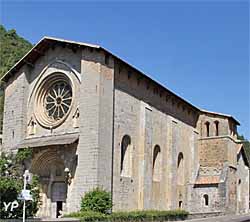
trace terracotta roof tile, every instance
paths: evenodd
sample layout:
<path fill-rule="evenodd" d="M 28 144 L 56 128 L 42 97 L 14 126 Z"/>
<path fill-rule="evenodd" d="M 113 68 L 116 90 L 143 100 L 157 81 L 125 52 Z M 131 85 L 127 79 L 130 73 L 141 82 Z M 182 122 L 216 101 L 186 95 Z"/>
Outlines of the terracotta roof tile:
<path fill-rule="evenodd" d="M 198 177 L 198 179 L 197 179 L 195 184 L 201 185 L 204 184 L 218 184 L 220 180 L 219 181 L 219 176 L 201 176 L 203 177 Z"/>

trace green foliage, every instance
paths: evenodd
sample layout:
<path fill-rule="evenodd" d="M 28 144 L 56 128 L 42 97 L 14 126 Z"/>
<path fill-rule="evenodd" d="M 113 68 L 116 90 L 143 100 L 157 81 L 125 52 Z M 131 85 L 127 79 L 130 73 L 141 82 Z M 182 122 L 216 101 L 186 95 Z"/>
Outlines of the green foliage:
<path fill-rule="evenodd" d="M 26 40 L 19 36 L 14 29 L 7 31 L 2 24 L 1 26 L 0 24 L 0 41 L 1 45 L 0 50 L 0 77 L 1 77 L 19 60 L 32 48 L 32 44 L 31 44 Z"/>
<path fill-rule="evenodd" d="M 7 31 L 2 24 L 1 26 L 0 24 L 0 78 L 17 62 L 32 48 L 32 44 L 31 44 L 26 40 L 17 35 L 16 31 L 14 29 Z M 2 123 L 3 113 L 4 95 L 3 97 L 2 82 L 0 85 L 0 129 L 2 129 Z"/>
<path fill-rule="evenodd" d="M 83 222 L 102 221 L 120 221 L 118 222 L 125 221 L 168 221 L 183 220 L 187 218 L 188 214 L 189 213 L 183 210 L 161 211 L 156 211 L 152 210 L 150 211 L 144 211 L 122 212 L 116 212 L 109 215 L 99 213 L 91 211 L 83 211 L 76 213 L 72 213 L 64 217 L 76 217 L 81 219 L 79 220 Z"/>
<path fill-rule="evenodd" d="M 4 202 L 8 203 L 17 200 L 17 197 L 20 192 L 21 192 L 22 186 L 21 180 L 17 180 L 14 178 L 10 178 L 4 177 L 0 179 L 0 200 L 1 198 L 0 213 L 1 219 L 10 218 L 16 218 L 21 217 L 22 214 L 21 207 L 20 210 L 16 210 L 13 212 L 8 211 L 6 212 L 4 208 Z M 20 201 L 18 201 L 19 203 L 20 205 Z"/>
<path fill-rule="evenodd" d="M 156 221 L 154 220 L 161 221 L 171 220 L 180 219 L 184 219 L 188 216 L 188 212 L 182 210 L 162 211 L 150 210 L 152 211 L 144 211 L 124 212 L 117 212 L 112 214 L 112 220 L 118 221 L 116 220 L 127 221 L 132 221 L 130 220 L 137 221 L 141 221 L 145 220 L 150 221 Z"/>
<path fill-rule="evenodd" d="M 28 201 L 27 203 L 26 214 L 31 217 L 35 215 L 38 210 L 39 206 L 41 203 L 40 198 L 39 177 L 37 175 L 33 175 L 31 184 L 27 186 L 27 189 L 31 190 L 31 193 L 34 201 Z"/>
<path fill-rule="evenodd" d="M 108 217 L 107 216 L 106 214 L 98 213 L 100 212 L 88 211 L 81 211 L 79 212 L 73 213 L 63 216 L 66 217 L 77 218 L 81 218 L 81 221 L 86 221 L 90 222 L 95 221 L 106 221 Z"/>
<path fill-rule="evenodd" d="M 24 149 L 19 149 L 16 155 L 16 159 L 19 163 L 23 163 L 23 161 L 24 161 L 31 158 L 32 156 L 32 149 L 28 148 L 22 148 Z"/>
<path fill-rule="evenodd" d="M 6 156 L 3 152 L 0 157 L 0 201 L 1 199 L 0 206 L 0 219 L 13 218 L 18 218 L 22 216 L 22 212 L 23 202 L 19 200 L 19 207 L 12 212 L 6 212 L 4 208 L 4 202 L 7 203 L 11 202 L 16 201 L 18 196 L 23 188 L 23 179 L 24 167 L 17 158 L 17 156 L 11 154 Z M 31 184 L 27 184 L 27 189 L 30 189 L 34 200 L 33 202 L 27 200 L 26 215 L 29 217 L 35 215 L 38 209 L 40 203 L 39 196 L 38 178 L 35 176 L 33 176 Z M 20 151 L 21 154 L 24 151 Z"/>
<path fill-rule="evenodd" d="M 106 213 L 111 210 L 112 205 L 111 198 L 111 194 L 108 192 L 100 188 L 96 188 L 91 191 L 86 193 L 81 202 L 81 211 L 91 211 L 103 213 Z"/>
<path fill-rule="evenodd" d="M 237 136 L 238 140 L 242 140 L 243 144 L 245 150 L 249 161 L 250 161 L 250 141 L 246 140 L 243 135 L 239 135 Z"/>

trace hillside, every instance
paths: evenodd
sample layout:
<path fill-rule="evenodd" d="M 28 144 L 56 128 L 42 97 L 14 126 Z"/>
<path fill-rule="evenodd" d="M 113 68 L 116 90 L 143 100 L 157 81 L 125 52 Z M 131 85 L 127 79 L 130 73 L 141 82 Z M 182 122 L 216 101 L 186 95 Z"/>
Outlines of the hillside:
<path fill-rule="evenodd" d="M 7 31 L 1 24 L 0 26 L 0 77 L 2 77 L 4 73 L 5 73 L 21 58 L 32 48 L 32 44 L 18 35 L 14 29 Z"/>
<path fill-rule="evenodd" d="M 7 31 L 2 24 L 1 26 L 0 24 L 0 77 L 2 77 L 17 61 L 21 58 L 32 48 L 32 44 L 18 35 L 14 29 Z M 4 99 L 2 90 L 0 89 L 0 129 L 2 129 L 3 104 Z M 1 88 L 2 88 L 2 82 L 1 84 Z"/>

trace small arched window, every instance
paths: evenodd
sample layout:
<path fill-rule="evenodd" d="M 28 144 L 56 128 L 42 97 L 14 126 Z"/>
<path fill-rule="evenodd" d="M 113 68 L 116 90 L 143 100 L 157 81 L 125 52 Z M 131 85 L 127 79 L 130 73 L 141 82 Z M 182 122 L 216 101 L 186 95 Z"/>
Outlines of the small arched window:
<path fill-rule="evenodd" d="M 159 145 L 157 145 L 154 147 L 153 154 L 153 181 L 160 181 L 161 179 L 161 150 Z"/>
<path fill-rule="evenodd" d="M 122 138 L 121 147 L 121 155 L 120 170 L 121 176 L 125 176 L 127 177 L 131 176 L 132 166 L 132 147 L 131 140 L 130 136 L 126 135 Z"/>
<path fill-rule="evenodd" d="M 183 202 L 181 201 L 179 201 L 179 208 L 182 209 Z"/>
<path fill-rule="evenodd" d="M 177 184 L 180 185 L 184 185 L 184 157 L 182 151 L 181 154 L 180 152 L 178 156 L 177 167 Z"/>
<path fill-rule="evenodd" d="M 209 204 L 209 197 L 206 193 L 204 196 L 203 194 L 204 204 L 206 206 L 210 205 Z"/>
<path fill-rule="evenodd" d="M 219 121 L 215 121 L 214 124 L 215 122 L 215 136 L 219 136 Z"/>
<path fill-rule="evenodd" d="M 209 137 L 210 135 L 210 128 L 209 130 L 210 126 L 210 123 L 208 122 L 205 123 L 206 131 L 206 136 Z"/>

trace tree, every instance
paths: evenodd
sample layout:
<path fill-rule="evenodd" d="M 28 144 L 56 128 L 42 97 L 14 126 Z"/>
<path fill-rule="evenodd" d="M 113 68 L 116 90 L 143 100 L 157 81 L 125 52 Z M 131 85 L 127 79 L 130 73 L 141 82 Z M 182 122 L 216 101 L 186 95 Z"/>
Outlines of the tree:
<path fill-rule="evenodd" d="M 10 154 L 6 154 L 2 153 L 0 157 L 0 215 L 0 219 L 14 218 L 18 218 L 22 216 L 23 201 L 18 201 L 19 207 L 15 209 L 11 212 L 11 210 L 5 211 L 4 203 L 9 203 L 18 200 L 18 196 L 20 194 L 23 187 L 23 174 L 25 169 L 24 164 L 31 156 L 31 149 L 22 149 L 18 151 L 17 155 Z M 35 215 L 38 209 L 40 202 L 39 198 L 39 194 L 38 177 L 33 176 L 31 184 L 27 185 L 27 189 L 30 189 L 33 197 L 34 201 L 28 201 L 26 206 L 26 214 L 28 218 Z"/>

